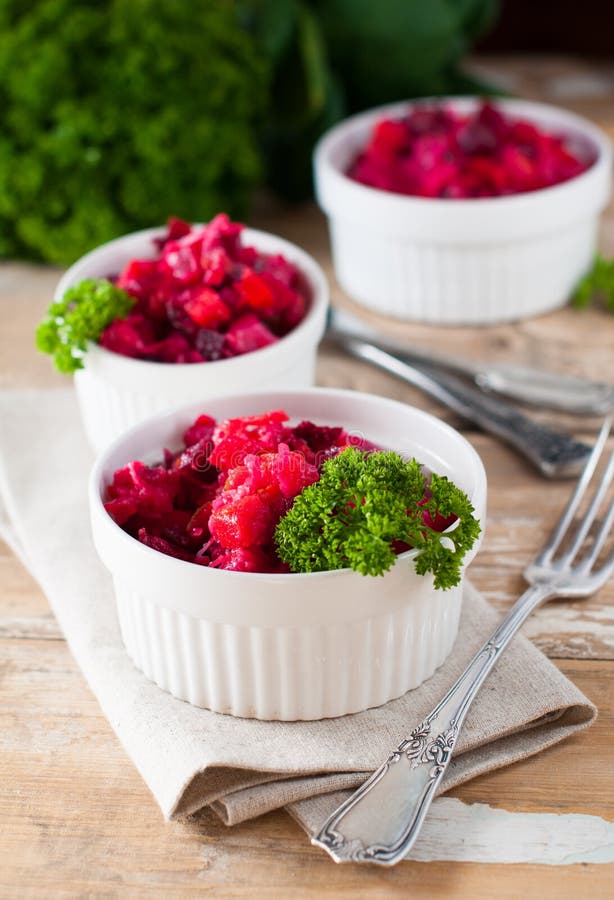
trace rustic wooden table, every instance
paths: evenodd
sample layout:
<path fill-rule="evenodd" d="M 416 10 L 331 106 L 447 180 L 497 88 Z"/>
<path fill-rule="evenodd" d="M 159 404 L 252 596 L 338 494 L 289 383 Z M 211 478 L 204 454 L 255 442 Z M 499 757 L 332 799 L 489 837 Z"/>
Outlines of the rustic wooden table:
<path fill-rule="evenodd" d="M 497 810 L 509 810 L 499 852 L 469 850 L 466 859 L 494 859 L 490 862 L 405 862 L 391 871 L 332 864 L 282 811 L 228 830 L 210 813 L 182 823 L 164 824 L 154 801 L 116 739 L 72 659 L 39 587 L 6 547 L 0 545 L 0 832 L 0 897 L 178 898 L 200 893 L 216 897 L 510 897 L 614 897 L 614 867 L 598 862 L 614 855 L 614 763 L 614 582 L 588 603 L 555 603 L 534 616 L 525 631 L 600 708 L 598 724 L 564 743 L 529 760 L 480 778 L 452 792 L 459 804 L 488 804 L 483 813 L 501 828 Z M 489 478 L 489 513 L 485 543 L 471 570 L 471 577 L 492 604 L 503 611 L 524 587 L 520 573 L 564 503 L 565 486 L 543 480 L 504 446 L 460 423 L 412 389 L 323 348 L 318 375 L 319 384 L 367 389 L 426 408 L 461 427 L 483 458 Z M 475 357 L 509 359 L 614 381 L 614 318 L 603 313 L 566 310 L 511 326 L 482 329 L 440 329 L 410 325 L 395 327 L 423 345 Z M 59 272 L 47 268 L 5 263 L 0 267 L 1 385 L 55 388 L 66 384 L 32 348 L 32 332 L 52 293 Z M 614 69 L 595 70 L 573 61 L 498 61 L 479 65 L 510 91 L 563 104 L 592 116 L 614 135 Z M 330 268 L 325 224 L 316 209 L 263 214 L 257 223 L 298 242 Z M 580 865 L 502 864 L 513 849 L 523 859 L 536 858 L 530 850 L 515 847 L 526 827 L 534 830 L 533 844 L 562 842 L 558 862 L 565 862 L 565 838 L 578 828 L 601 834 Z M 603 220 L 603 249 L 614 254 L 614 211 Z M 589 439 L 596 423 L 575 420 L 566 423 Z M 333 283 L 333 298 L 347 304 Z"/>

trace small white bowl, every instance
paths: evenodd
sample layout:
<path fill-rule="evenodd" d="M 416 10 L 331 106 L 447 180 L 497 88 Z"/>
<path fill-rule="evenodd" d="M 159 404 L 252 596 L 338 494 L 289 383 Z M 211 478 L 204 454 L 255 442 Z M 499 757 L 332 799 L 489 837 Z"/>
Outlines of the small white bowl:
<path fill-rule="evenodd" d="M 447 591 L 434 590 L 432 576 L 417 576 L 413 564 L 414 550 L 400 555 L 392 569 L 381 578 L 365 577 L 350 569 L 310 574 L 255 574 L 211 569 L 172 558 L 142 544 L 118 527 L 104 509 L 102 498 L 115 470 L 136 458 L 151 462 L 160 458 L 163 447 L 180 447 L 183 430 L 203 411 L 219 419 L 284 408 L 293 420 L 310 419 L 322 424 L 341 425 L 383 446 L 416 457 L 432 470 L 449 477 L 468 493 L 484 528 L 487 480 L 479 455 L 458 432 L 425 412 L 382 397 L 345 390 L 315 389 L 300 392 L 259 393 L 206 401 L 150 419 L 121 437 L 98 458 L 90 477 L 89 492 L 93 537 L 99 556 L 113 575 L 120 626 L 127 653 L 148 678 L 181 700 L 219 712 L 243 717 L 280 720 L 307 720 L 337 716 L 377 706 L 418 686 L 444 662 L 456 638 L 462 600 L 462 584 Z M 477 542 L 465 560 L 469 562 L 478 550 Z"/>
<path fill-rule="evenodd" d="M 401 195 L 365 186 L 348 177 L 345 171 L 369 139 L 374 124 L 384 117 L 399 117 L 407 113 L 413 103 L 399 103 L 374 109 L 346 120 L 328 131 L 317 145 L 314 158 L 316 193 L 320 205 L 328 216 L 335 274 L 341 286 L 355 301 L 379 313 L 404 319 L 452 325 L 480 325 L 511 321 L 543 313 L 565 304 L 581 276 L 589 269 L 596 249 L 598 216 L 607 204 L 611 189 L 612 146 L 605 134 L 586 119 L 553 106 L 525 101 L 497 99 L 497 103 L 507 115 L 525 118 L 549 131 L 568 133 L 592 146 L 597 160 L 585 173 L 559 185 L 532 192 L 503 197 L 468 200 L 431 199 Z M 471 112 L 480 101 L 476 98 L 437 98 L 460 112 Z"/>
<path fill-rule="evenodd" d="M 84 359 L 84 368 L 75 372 L 75 385 L 81 414 L 87 437 L 95 450 L 100 451 L 122 432 L 153 414 L 189 402 L 241 391 L 275 388 L 281 384 L 289 388 L 304 388 L 314 384 L 317 347 L 324 332 L 328 305 L 328 283 L 321 268 L 312 257 L 295 245 L 272 234 L 246 228 L 243 232 L 243 242 L 266 254 L 282 254 L 299 268 L 309 293 L 307 314 L 297 327 L 276 343 L 248 354 L 213 362 L 182 364 L 153 362 L 130 358 L 109 351 L 97 344 L 90 343 Z M 55 300 L 61 299 L 67 290 L 84 279 L 105 277 L 117 273 L 133 258 L 152 258 L 156 252 L 154 240 L 166 234 L 163 226 L 129 234 L 99 247 L 84 256 L 66 271 L 55 289 Z"/>

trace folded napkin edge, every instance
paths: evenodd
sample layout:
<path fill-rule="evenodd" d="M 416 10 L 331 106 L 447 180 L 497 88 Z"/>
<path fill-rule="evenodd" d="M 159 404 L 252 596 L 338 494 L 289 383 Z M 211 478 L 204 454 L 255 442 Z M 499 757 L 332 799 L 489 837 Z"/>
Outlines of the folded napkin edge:
<path fill-rule="evenodd" d="M 549 748 L 593 724 L 599 711 L 587 697 L 586 702 L 555 709 L 521 726 L 501 732 L 482 742 L 471 742 L 455 755 L 456 765 L 451 767 L 438 792 L 441 794 L 482 774 L 513 764 Z M 256 788 L 271 784 L 288 786 L 311 781 L 315 790 L 308 792 L 298 791 L 297 801 L 339 790 L 337 779 L 347 779 L 355 789 L 368 778 L 373 769 L 339 771 L 337 767 L 321 768 L 311 771 L 259 771 L 247 776 L 237 790 L 219 788 L 198 791 L 199 779 L 217 780 L 215 774 L 230 770 L 246 772 L 242 766 L 207 766 L 187 778 L 175 802 L 165 814 L 165 821 L 185 819 L 196 814 L 204 808 L 211 807 L 226 825 L 231 826 L 253 817 L 232 813 L 233 799 L 240 800 Z M 506 742 L 506 753 L 499 758 L 490 756 L 487 763 L 475 770 L 470 767 L 459 766 L 457 762 L 480 750 L 490 751 Z M 265 805 L 260 814 L 287 807 L 287 801 L 275 802 L 271 793 L 271 802 Z M 518 753 L 514 753 L 509 744 L 514 738 L 518 739 Z M 530 744 L 522 740 L 522 735 L 532 734 L 534 739 Z"/>

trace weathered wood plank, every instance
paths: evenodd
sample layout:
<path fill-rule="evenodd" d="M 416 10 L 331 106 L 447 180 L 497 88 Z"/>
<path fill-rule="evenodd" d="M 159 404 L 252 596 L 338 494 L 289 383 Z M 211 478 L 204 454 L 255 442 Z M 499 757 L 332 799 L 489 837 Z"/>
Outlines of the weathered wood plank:
<path fill-rule="evenodd" d="M 539 873 L 540 892 L 545 896 L 570 896 L 590 882 L 593 895 L 606 897 L 611 875 L 603 865 L 566 866 L 564 876 L 549 868 L 488 866 L 486 872 L 472 864 L 407 863 L 392 872 L 333 866 L 322 853 L 310 847 L 302 832 L 281 812 L 228 830 L 211 813 L 204 813 L 187 822 L 164 824 L 151 796 L 117 742 L 62 642 L 0 640 L 0 784 L 0 820 L 5 831 L 0 845 L 0 896 L 14 896 L 10 889 L 16 884 L 27 897 L 182 897 L 201 893 L 219 898 L 270 897 L 335 897 L 344 895 L 377 897 L 436 896 L 515 897 L 527 892 Z M 452 792 L 460 799 L 523 812 L 586 812 L 613 818 L 614 772 L 609 763 L 614 727 L 614 664 L 568 661 L 561 667 L 601 707 L 602 715 L 593 728 L 527 761 L 485 776 Z M 495 873 L 500 880 L 500 889 L 494 895 Z"/>

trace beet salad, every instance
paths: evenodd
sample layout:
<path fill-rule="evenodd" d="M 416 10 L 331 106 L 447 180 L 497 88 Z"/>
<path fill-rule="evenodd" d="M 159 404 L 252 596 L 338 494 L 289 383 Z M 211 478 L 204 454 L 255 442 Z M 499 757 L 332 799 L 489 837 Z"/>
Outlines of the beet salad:
<path fill-rule="evenodd" d="M 65 373 L 81 369 L 89 343 L 96 342 L 108 350 L 135 359 L 165 363 L 198 363 L 222 360 L 265 348 L 283 338 L 303 320 L 309 301 L 307 284 L 296 266 L 281 254 L 265 254 L 242 240 L 243 226 L 222 213 L 205 225 L 193 225 L 175 218 L 170 219 L 164 237 L 153 241 L 151 257 L 130 259 L 121 272 L 109 272 L 106 278 L 87 279 L 68 289 L 62 298 L 53 302 L 36 332 L 38 349 L 53 356 L 57 368 Z"/>
<path fill-rule="evenodd" d="M 204 226 L 194 226 L 177 219 L 171 219 L 165 237 L 157 242 L 158 252 L 155 258 L 130 260 L 114 283 L 137 301 L 129 316 L 111 322 L 101 334 L 100 344 L 113 352 L 142 359 L 175 363 L 214 361 L 254 351 L 272 344 L 295 327 L 305 315 L 306 300 L 299 283 L 299 271 L 283 255 L 264 255 L 242 241 L 243 226 L 222 213 Z"/>
<path fill-rule="evenodd" d="M 416 460 L 407 461 L 394 452 L 381 450 L 373 443 L 338 426 L 318 425 L 306 420 L 291 426 L 287 412 L 277 409 L 263 414 L 218 421 L 203 413 L 183 434 L 183 446 L 178 450 L 164 450 L 162 461 L 152 466 L 136 460 L 116 471 L 103 499 L 109 516 L 130 535 L 155 551 L 202 566 L 244 572 L 277 573 L 321 571 L 351 566 L 364 574 L 381 575 L 395 562 L 397 554 L 412 547 L 421 550 L 415 566 L 419 573 L 433 572 L 436 587 L 449 587 L 459 582 L 461 559 L 477 537 L 480 529 L 467 496 L 446 478 L 426 471 Z M 441 532 L 453 525 L 453 542 L 442 543 Z"/>
<path fill-rule="evenodd" d="M 491 198 L 538 190 L 564 182 L 584 172 L 595 162 L 596 152 L 573 135 L 550 133 L 533 122 L 508 115 L 491 102 L 484 102 L 469 114 L 463 114 L 446 105 L 427 103 L 416 104 L 402 118 L 384 118 L 375 125 L 367 144 L 350 166 L 347 175 L 360 183 L 386 191 L 420 197 L 451 199 Z"/>

